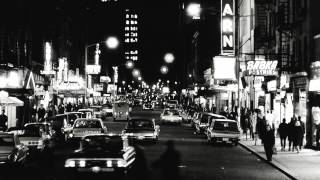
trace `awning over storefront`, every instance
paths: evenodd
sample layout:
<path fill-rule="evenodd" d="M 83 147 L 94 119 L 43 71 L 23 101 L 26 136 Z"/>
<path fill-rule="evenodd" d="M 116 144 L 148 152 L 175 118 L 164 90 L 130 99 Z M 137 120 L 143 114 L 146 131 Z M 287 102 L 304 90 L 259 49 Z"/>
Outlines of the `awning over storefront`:
<path fill-rule="evenodd" d="M 24 105 L 23 101 L 22 101 L 15 97 L 9 97 L 8 93 L 5 91 L 0 91 L 0 105 L 2 105 L 9 106 L 7 105 L 16 106 L 22 106 Z"/>

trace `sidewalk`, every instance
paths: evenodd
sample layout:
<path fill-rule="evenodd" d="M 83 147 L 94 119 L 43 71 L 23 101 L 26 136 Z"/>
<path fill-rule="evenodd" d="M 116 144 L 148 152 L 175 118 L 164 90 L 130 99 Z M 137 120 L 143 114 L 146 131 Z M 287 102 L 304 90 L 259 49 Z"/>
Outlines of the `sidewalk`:
<path fill-rule="evenodd" d="M 246 139 L 245 135 L 242 135 L 239 144 L 241 145 L 254 154 L 258 156 L 265 161 L 285 174 L 289 177 L 293 179 L 316 180 L 320 179 L 320 151 L 317 151 L 309 149 L 302 149 L 299 153 L 295 152 L 289 152 L 288 149 L 288 142 L 287 142 L 285 151 L 281 151 L 280 139 L 276 137 L 276 142 L 275 144 L 277 148 L 277 154 L 274 154 L 271 162 L 266 161 L 266 157 L 263 146 L 260 139 L 257 140 L 257 146 L 252 139 Z"/>

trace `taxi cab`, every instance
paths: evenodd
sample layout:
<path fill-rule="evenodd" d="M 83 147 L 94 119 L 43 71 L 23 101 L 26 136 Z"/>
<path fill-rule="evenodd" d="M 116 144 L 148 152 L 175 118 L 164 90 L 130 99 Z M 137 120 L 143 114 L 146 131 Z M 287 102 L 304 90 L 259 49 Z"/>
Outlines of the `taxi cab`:
<path fill-rule="evenodd" d="M 227 119 L 226 117 L 218 114 L 211 113 L 205 112 L 201 112 L 200 118 L 195 121 L 195 129 L 197 134 L 201 134 L 205 133 L 206 128 L 212 123 L 210 122 L 216 119 Z"/>
<path fill-rule="evenodd" d="M 91 118 L 78 118 L 74 123 L 71 129 L 68 129 L 70 130 L 66 132 L 67 136 L 67 140 L 76 139 L 80 139 L 86 136 L 91 135 L 99 134 L 107 132 L 107 127 L 104 126 L 102 121 L 101 119 Z"/>
<path fill-rule="evenodd" d="M 94 173 L 105 173 L 116 172 L 127 173 L 133 165 L 135 161 L 135 149 L 131 146 L 129 146 L 126 137 L 124 136 L 112 134 L 97 134 L 83 137 L 80 142 L 80 148 L 77 150 L 66 159 L 64 167 L 70 169 L 74 169 L 79 172 Z"/>

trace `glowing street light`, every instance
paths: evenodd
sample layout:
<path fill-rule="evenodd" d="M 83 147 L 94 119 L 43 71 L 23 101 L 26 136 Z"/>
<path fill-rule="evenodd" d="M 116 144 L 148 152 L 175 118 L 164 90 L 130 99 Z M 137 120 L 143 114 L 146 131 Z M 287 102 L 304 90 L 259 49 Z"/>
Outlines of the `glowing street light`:
<path fill-rule="evenodd" d="M 189 76 L 190 79 L 192 76 L 192 74 L 187 75 Z"/>
<path fill-rule="evenodd" d="M 164 57 L 165 62 L 168 63 L 172 63 L 173 62 L 175 58 L 173 54 L 171 53 L 166 53 Z"/>
<path fill-rule="evenodd" d="M 126 82 L 124 81 L 122 81 L 122 83 L 124 86 Z"/>
<path fill-rule="evenodd" d="M 138 78 L 138 81 L 141 81 L 142 79 L 142 77 L 140 75 Z"/>
<path fill-rule="evenodd" d="M 119 43 L 119 41 L 116 37 L 112 36 L 110 37 L 108 37 L 106 41 L 106 44 L 109 49 L 116 49 L 118 47 Z"/>
<path fill-rule="evenodd" d="M 134 69 L 132 72 L 133 76 L 135 77 L 139 77 L 140 75 L 140 71 L 138 69 Z"/>
<path fill-rule="evenodd" d="M 198 3 L 193 3 L 189 4 L 186 10 L 188 16 L 192 17 L 194 19 L 200 19 L 201 9 L 201 5 Z"/>
<path fill-rule="evenodd" d="M 170 80 L 167 80 L 168 85 L 170 82 Z"/>
<path fill-rule="evenodd" d="M 174 82 L 176 86 L 178 83 L 177 81 Z"/>
<path fill-rule="evenodd" d="M 164 66 L 161 67 L 160 70 L 162 74 L 167 74 L 168 72 L 168 67 L 164 65 Z"/>
<path fill-rule="evenodd" d="M 126 66 L 128 69 L 132 69 L 134 65 L 134 63 L 133 62 L 129 60 L 129 61 L 126 62 Z"/>

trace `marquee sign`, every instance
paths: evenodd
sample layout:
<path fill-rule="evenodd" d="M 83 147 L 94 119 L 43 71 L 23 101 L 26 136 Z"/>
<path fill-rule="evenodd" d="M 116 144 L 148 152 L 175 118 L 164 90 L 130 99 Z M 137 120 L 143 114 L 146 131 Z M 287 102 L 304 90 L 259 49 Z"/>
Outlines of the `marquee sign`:
<path fill-rule="evenodd" d="M 268 61 L 262 60 L 260 61 L 248 61 L 246 65 L 246 75 L 266 76 L 277 76 L 278 72 L 276 68 L 277 68 L 278 61 L 274 60 L 275 61 Z"/>
<path fill-rule="evenodd" d="M 221 54 L 229 54 L 233 55 L 235 52 L 235 16 L 234 11 L 235 9 L 234 4 L 234 0 L 221 0 L 221 47 Z"/>
<path fill-rule="evenodd" d="M 99 65 L 86 65 L 86 73 L 89 74 L 99 74 L 101 71 L 101 66 Z"/>

